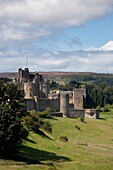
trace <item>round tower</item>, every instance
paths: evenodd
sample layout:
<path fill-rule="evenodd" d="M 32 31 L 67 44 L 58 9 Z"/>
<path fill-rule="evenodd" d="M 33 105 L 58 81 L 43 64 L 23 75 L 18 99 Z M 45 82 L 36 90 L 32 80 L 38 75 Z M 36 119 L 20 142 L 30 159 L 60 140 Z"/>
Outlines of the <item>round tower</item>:
<path fill-rule="evenodd" d="M 64 113 L 63 114 L 63 117 L 68 117 L 69 113 L 69 94 L 63 93 L 64 92 L 60 93 L 60 112 Z"/>

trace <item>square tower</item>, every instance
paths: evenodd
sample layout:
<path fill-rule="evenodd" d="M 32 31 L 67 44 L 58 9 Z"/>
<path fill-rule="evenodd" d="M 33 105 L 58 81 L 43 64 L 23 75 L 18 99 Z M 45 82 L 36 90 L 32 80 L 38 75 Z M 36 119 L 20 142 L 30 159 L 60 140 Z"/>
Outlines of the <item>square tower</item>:
<path fill-rule="evenodd" d="M 86 103 L 86 88 L 85 87 L 81 88 L 77 89 L 77 88 L 73 90 L 73 97 L 74 109 L 83 109 L 85 107 Z"/>

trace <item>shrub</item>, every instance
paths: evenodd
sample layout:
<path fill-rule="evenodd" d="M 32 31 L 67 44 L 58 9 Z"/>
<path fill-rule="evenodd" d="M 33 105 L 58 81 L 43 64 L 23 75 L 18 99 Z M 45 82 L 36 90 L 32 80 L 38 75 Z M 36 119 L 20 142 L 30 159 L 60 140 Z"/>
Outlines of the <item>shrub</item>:
<path fill-rule="evenodd" d="M 52 133 L 52 126 L 48 121 L 44 120 L 43 119 L 42 117 L 41 119 L 36 111 L 32 111 L 28 113 L 30 114 L 26 116 L 24 120 L 25 120 L 25 124 L 28 129 L 29 130 L 33 131 L 37 133 L 42 129 L 48 132 Z"/>
<path fill-rule="evenodd" d="M 45 130 L 50 133 L 52 133 L 52 125 L 47 121 L 45 121 L 41 128 Z"/>
<path fill-rule="evenodd" d="M 84 122 L 84 118 L 82 117 L 80 117 L 80 121 L 83 122 Z"/>
<path fill-rule="evenodd" d="M 51 118 L 52 112 L 53 111 L 49 108 L 46 109 L 46 110 L 42 112 L 38 112 L 39 116 L 39 117 L 44 118 Z"/>
<path fill-rule="evenodd" d="M 24 120 L 25 122 L 25 124 L 28 129 L 28 130 L 36 132 L 38 131 L 40 127 L 40 123 L 38 115 L 39 114 L 31 113 L 30 114 L 26 116 Z"/>
<path fill-rule="evenodd" d="M 75 125 L 75 128 L 79 130 L 81 130 L 79 126 L 77 125 Z"/>

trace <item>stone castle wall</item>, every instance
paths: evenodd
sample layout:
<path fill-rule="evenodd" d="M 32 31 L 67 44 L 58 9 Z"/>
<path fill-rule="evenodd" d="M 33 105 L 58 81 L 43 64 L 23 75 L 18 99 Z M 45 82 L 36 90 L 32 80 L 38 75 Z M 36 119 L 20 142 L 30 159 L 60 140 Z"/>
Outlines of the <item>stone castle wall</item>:
<path fill-rule="evenodd" d="M 38 102 L 39 110 L 42 111 L 46 110 L 49 106 L 50 109 L 52 109 L 52 111 L 59 111 L 60 109 L 60 103 L 59 98 L 55 99 L 48 99 L 44 98 L 46 99 L 42 98 L 44 99 L 39 99 Z"/>
<path fill-rule="evenodd" d="M 33 110 L 34 110 L 35 106 L 35 104 L 34 99 L 25 99 L 25 104 L 27 108 L 28 111 Z"/>
<path fill-rule="evenodd" d="M 98 119 L 99 117 L 99 111 L 95 109 L 70 109 L 69 112 L 69 117 L 72 118 L 81 118 L 79 117 L 88 118 L 94 118 Z"/>
<path fill-rule="evenodd" d="M 35 95 L 35 99 L 25 99 L 25 103 L 27 107 L 27 110 L 34 110 L 35 109 L 37 111 L 43 111 L 47 109 L 48 108 L 52 109 L 52 111 L 56 111 L 55 112 L 60 110 L 60 103 L 59 98 L 57 99 L 48 99 L 44 98 L 46 99 L 42 98 L 44 99 L 38 99 Z"/>
<path fill-rule="evenodd" d="M 67 107 L 65 104 L 64 106 L 65 100 L 63 104 L 63 109 L 65 110 L 61 110 L 60 106 L 60 102 L 59 98 L 57 99 L 38 99 L 37 95 L 36 97 L 35 95 L 35 99 L 25 99 L 25 103 L 27 107 L 27 110 L 33 110 L 35 109 L 37 111 L 43 111 L 47 109 L 48 107 L 52 109 L 52 111 L 54 111 L 55 112 L 60 110 L 60 115 L 62 114 L 63 117 L 78 118 L 82 117 L 85 118 L 97 118 L 98 120 L 99 116 L 99 111 L 95 109 L 69 109 L 69 107 L 67 111 Z"/>
<path fill-rule="evenodd" d="M 72 118 L 78 118 L 82 117 L 85 118 L 85 110 L 83 109 L 75 109 L 77 110 L 73 109 L 70 109 L 69 112 L 69 117 Z"/>

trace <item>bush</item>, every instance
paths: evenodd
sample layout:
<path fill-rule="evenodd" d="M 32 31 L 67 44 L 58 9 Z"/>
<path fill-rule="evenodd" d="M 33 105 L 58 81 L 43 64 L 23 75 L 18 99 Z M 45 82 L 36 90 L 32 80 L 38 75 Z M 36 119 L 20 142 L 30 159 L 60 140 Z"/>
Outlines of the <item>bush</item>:
<path fill-rule="evenodd" d="M 77 125 L 75 125 L 75 127 L 77 130 L 81 130 L 79 126 Z"/>
<path fill-rule="evenodd" d="M 83 122 L 85 122 L 83 117 L 80 117 L 80 121 Z"/>
<path fill-rule="evenodd" d="M 39 117 L 40 115 L 35 111 L 31 111 L 30 110 L 29 115 L 26 116 L 24 120 L 25 120 L 25 124 L 28 129 L 28 130 L 33 131 L 37 133 L 42 129 L 48 132 L 52 133 L 52 126 L 48 121 L 44 120 L 42 120 L 44 119 Z"/>
<path fill-rule="evenodd" d="M 65 136 L 60 136 L 60 138 L 59 139 L 65 142 L 69 141 L 67 140 L 69 139 Z"/>
<path fill-rule="evenodd" d="M 44 118 L 51 118 L 52 112 L 53 111 L 49 108 L 46 109 L 46 110 L 42 112 L 38 112 L 39 116 L 39 117 Z"/>
<path fill-rule="evenodd" d="M 45 121 L 41 128 L 45 130 L 50 133 L 52 133 L 52 125 L 47 121 Z"/>
<path fill-rule="evenodd" d="M 25 117 L 24 122 L 25 120 L 25 125 L 28 129 L 28 130 L 36 132 L 38 131 L 40 127 L 40 123 L 38 114 L 34 113 L 31 113 Z"/>

